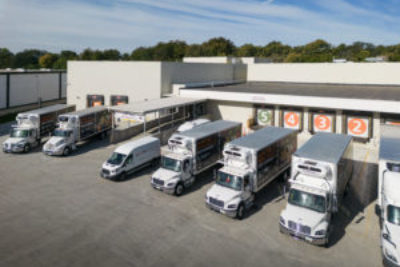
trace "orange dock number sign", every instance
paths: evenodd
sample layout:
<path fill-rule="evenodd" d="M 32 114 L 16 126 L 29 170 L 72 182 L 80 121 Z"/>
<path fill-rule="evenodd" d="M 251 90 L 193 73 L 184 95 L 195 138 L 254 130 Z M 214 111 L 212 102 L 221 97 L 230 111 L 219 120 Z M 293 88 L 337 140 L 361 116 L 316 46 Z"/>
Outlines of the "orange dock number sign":
<path fill-rule="evenodd" d="M 299 127 L 299 114 L 295 112 L 286 112 L 284 116 L 285 127 L 289 128 L 293 128 L 298 129 Z"/>
<path fill-rule="evenodd" d="M 317 115 L 314 120 L 314 126 L 317 130 L 322 131 L 326 131 L 330 129 L 331 127 L 331 119 L 325 115 Z"/>
<path fill-rule="evenodd" d="M 349 132 L 354 135 L 363 135 L 365 134 L 367 130 L 367 126 L 364 120 L 356 118 L 354 118 L 349 120 L 348 125 Z"/>

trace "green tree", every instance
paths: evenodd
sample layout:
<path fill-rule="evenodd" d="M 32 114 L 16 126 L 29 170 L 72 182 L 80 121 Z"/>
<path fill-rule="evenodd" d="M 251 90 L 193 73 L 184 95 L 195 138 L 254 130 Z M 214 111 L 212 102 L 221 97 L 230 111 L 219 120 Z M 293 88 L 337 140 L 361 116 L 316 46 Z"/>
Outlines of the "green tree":
<path fill-rule="evenodd" d="M 185 56 L 190 57 L 197 57 L 204 56 L 204 53 L 202 49 L 202 46 L 198 44 L 191 44 L 193 45 L 188 45 L 185 50 Z"/>
<path fill-rule="evenodd" d="M 259 53 L 260 47 L 255 46 L 252 44 L 248 43 L 239 47 L 236 51 L 236 55 L 240 57 L 254 57 Z"/>
<path fill-rule="evenodd" d="M 50 53 L 47 53 L 43 55 L 39 58 L 39 63 L 40 67 L 45 68 L 49 68 L 50 70 L 53 66 L 53 64 L 57 61 L 58 57 L 58 55 Z"/>
<path fill-rule="evenodd" d="M 286 45 L 284 45 L 280 42 L 272 41 L 261 49 L 257 55 L 257 56 L 269 58 L 274 62 L 282 62 L 288 56 L 291 51 L 292 50 L 290 46 Z"/>
<path fill-rule="evenodd" d="M 142 60 L 146 61 L 149 60 L 153 60 L 154 49 L 152 48 L 140 47 L 132 51 L 130 58 L 133 60 Z"/>
<path fill-rule="evenodd" d="M 55 61 L 53 65 L 53 69 L 66 69 L 67 67 L 67 61 L 73 60 L 77 60 L 79 58 L 78 54 L 73 51 L 66 50 L 62 50 L 64 51 L 61 51 L 59 58 Z"/>
<path fill-rule="evenodd" d="M 204 52 L 204 56 L 229 56 L 234 54 L 236 48 L 232 41 L 229 40 L 222 37 L 217 37 L 219 38 L 213 38 L 205 42 L 201 45 Z"/>
<path fill-rule="evenodd" d="M 109 50 L 104 50 L 103 53 L 103 59 L 108 60 L 119 60 L 121 59 L 121 55 L 119 51 L 115 49 L 107 49 Z"/>
<path fill-rule="evenodd" d="M 0 48 L 0 68 L 11 68 L 13 63 L 14 58 L 14 54 L 11 52 L 6 48 Z"/>
<path fill-rule="evenodd" d="M 34 49 L 29 49 L 18 53 L 15 55 L 13 64 L 13 68 L 21 68 L 32 69 L 36 69 L 40 68 L 39 62 L 39 58 L 43 55 L 47 53 L 46 51 Z"/>

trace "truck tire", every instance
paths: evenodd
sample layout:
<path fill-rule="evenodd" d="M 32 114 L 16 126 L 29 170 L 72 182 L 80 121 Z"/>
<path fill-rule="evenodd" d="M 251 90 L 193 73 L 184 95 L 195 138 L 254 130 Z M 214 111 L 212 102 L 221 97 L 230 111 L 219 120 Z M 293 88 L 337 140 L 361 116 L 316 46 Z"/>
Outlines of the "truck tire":
<path fill-rule="evenodd" d="M 183 194 L 184 188 L 183 184 L 182 183 L 178 183 L 175 188 L 175 195 L 177 196 L 181 196 Z"/>
<path fill-rule="evenodd" d="M 30 152 L 31 148 L 30 144 L 26 144 L 24 147 L 24 152 L 26 153 Z"/>
<path fill-rule="evenodd" d="M 126 180 L 126 172 L 122 172 L 117 178 L 118 181 L 122 181 Z"/>
<path fill-rule="evenodd" d="M 63 151 L 63 156 L 68 156 L 70 153 L 70 148 L 69 147 L 65 147 Z"/>
<path fill-rule="evenodd" d="M 245 208 L 242 202 L 238 207 L 236 217 L 238 220 L 242 220 L 244 218 L 245 212 Z"/>

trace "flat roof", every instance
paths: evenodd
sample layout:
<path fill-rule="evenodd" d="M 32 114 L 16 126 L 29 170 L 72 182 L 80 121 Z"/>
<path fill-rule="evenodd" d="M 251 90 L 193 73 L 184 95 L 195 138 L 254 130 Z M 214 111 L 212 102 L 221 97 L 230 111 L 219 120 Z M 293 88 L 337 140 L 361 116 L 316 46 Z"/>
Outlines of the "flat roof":
<path fill-rule="evenodd" d="M 194 104 L 206 101 L 206 98 L 190 98 L 174 96 L 173 97 L 169 97 L 145 101 L 135 102 L 129 104 L 114 106 L 110 107 L 110 110 L 114 111 L 131 113 L 140 114 L 144 114 L 159 111 L 165 109 L 183 106 L 187 105 Z"/>
<path fill-rule="evenodd" d="M 341 134 L 325 133 L 317 133 L 295 152 L 294 155 L 300 157 L 315 160 L 329 162 L 335 164 L 339 162 L 342 156 L 345 152 L 349 143 L 351 142 L 352 137 L 348 135 Z"/>
<path fill-rule="evenodd" d="M 96 107 L 92 107 L 77 111 L 66 113 L 61 115 L 70 116 L 82 116 L 95 112 L 103 111 L 103 110 L 107 111 L 107 107 L 105 106 L 94 106 Z"/>
<path fill-rule="evenodd" d="M 19 113 L 22 115 L 30 114 L 34 113 L 40 115 L 47 113 L 58 111 L 62 109 L 69 108 L 69 107 L 73 107 L 75 105 L 60 104 L 56 104 L 54 105 L 53 105 L 41 108 L 28 111 Z"/>
<path fill-rule="evenodd" d="M 183 136 L 194 138 L 202 137 L 208 134 L 213 134 L 218 132 L 221 131 L 241 125 L 241 123 L 233 121 L 223 120 L 219 120 L 207 123 L 206 123 L 189 130 L 179 133 L 176 135 Z"/>
<path fill-rule="evenodd" d="M 347 98 L 361 99 L 382 100 L 395 100 L 400 101 L 400 85 L 380 85 L 358 84 L 333 84 L 311 83 L 278 82 L 277 82 L 245 82 L 247 83 L 234 84 L 223 86 L 192 88 L 184 88 L 180 90 L 191 90 L 212 91 L 225 92 L 267 94 L 292 95 L 305 96 L 324 97 Z"/>
<path fill-rule="evenodd" d="M 244 147 L 254 149 L 257 151 L 264 148 L 289 135 L 295 132 L 295 130 L 285 128 L 277 127 L 266 127 L 248 135 L 241 137 L 230 142 L 231 145 Z"/>

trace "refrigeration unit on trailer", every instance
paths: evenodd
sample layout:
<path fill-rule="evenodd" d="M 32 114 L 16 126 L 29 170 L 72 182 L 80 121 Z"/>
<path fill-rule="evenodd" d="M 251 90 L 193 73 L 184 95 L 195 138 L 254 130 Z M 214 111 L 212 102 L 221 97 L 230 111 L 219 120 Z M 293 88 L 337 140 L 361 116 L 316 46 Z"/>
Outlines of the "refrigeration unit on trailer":
<path fill-rule="evenodd" d="M 82 110 L 61 115 L 58 118 L 58 127 L 54 130 L 53 135 L 46 143 L 43 147 L 43 152 L 48 155 L 68 155 L 73 150 L 77 148 L 76 144 L 96 136 L 106 137 L 112 126 L 111 114 L 106 107 L 100 106 L 93 107 Z"/>
<path fill-rule="evenodd" d="M 377 203 L 380 212 L 381 228 L 381 245 L 383 260 L 384 264 L 388 266 L 400 266 L 400 128 L 397 126 L 390 126 L 386 125 L 381 128 L 382 133 L 380 141 L 379 166 L 378 169 L 379 173 L 378 188 L 378 199 Z"/>
<path fill-rule="evenodd" d="M 124 180 L 127 175 L 135 172 L 150 165 L 156 166 L 156 164 L 159 164 L 160 154 L 160 140 L 157 138 L 148 136 L 150 137 L 144 137 L 131 142 L 126 143 L 120 146 L 113 152 L 111 156 L 107 161 L 103 163 L 101 172 L 101 176 L 105 178 L 116 179 Z"/>
<path fill-rule="evenodd" d="M 194 120 L 185 122 L 181 125 L 180 125 L 176 131 L 178 133 L 193 129 L 203 124 L 210 122 L 210 120 L 206 119 L 196 119 Z"/>
<path fill-rule="evenodd" d="M 3 152 L 29 152 L 34 147 L 40 145 L 43 137 L 47 137 L 55 129 L 58 115 L 65 113 L 70 112 L 75 110 L 75 105 L 58 104 L 26 112 L 20 113 L 16 116 L 17 125 L 12 126 L 10 136 L 3 144 Z"/>
<path fill-rule="evenodd" d="M 344 194 L 347 189 L 348 184 L 352 174 L 353 163 L 352 159 L 353 153 L 353 144 L 352 137 L 347 135 L 328 133 L 317 133 L 293 154 L 292 161 L 290 184 L 290 188 L 288 196 L 288 201 L 285 208 L 281 213 L 280 220 L 280 231 L 317 245 L 328 245 L 330 232 L 332 228 L 332 215 L 337 212 Z"/>
<path fill-rule="evenodd" d="M 240 136 L 242 127 L 241 123 L 231 121 L 219 120 L 201 125 L 193 129 L 172 135 L 168 141 L 168 150 L 161 158 L 161 166 L 153 175 L 151 181 L 151 185 L 155 188 L 170 194 L 181 195 L 184 189 L 190 186 L 194 183 L 196 175 L 209 168 L 215 165 L 221 157 L 224 144 Z"/>
<path fill-rule="evenodd" d="M 275 179 L 286 172 L 288 173 L 290 166 L 292 153 L 297 149 L 297 131 L 278 127 L 267 127 L 253 133 L 234 140 L 226 144 L 223 153 L 223 162 L 224 166 L 218 170 L 215 184 L 208 191 L 205 198 L 206 204 L 209 208 L 231 217 L 242 219 L 246 210 L 254 204 L 255 194 L 265 187 Z"/>

